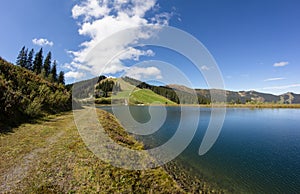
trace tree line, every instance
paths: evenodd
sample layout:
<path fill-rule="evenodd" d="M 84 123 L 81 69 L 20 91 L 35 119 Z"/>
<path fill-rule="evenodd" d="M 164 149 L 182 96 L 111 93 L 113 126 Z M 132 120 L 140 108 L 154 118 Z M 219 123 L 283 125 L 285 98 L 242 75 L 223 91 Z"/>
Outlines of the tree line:
<path fill-rule="evenodd" d="M 45 60 L 44 59 L 43 52 L 43 48 L 42 48 L 36 53 L 35 54 L 34 49 L 29 50 L 24 45 L 20 51 L 19 53 L 16 61 L 16 65 L 20 66 L 29 70 L 33 72 L 37 75 L 41 76 L 48 81 L 52 82 L 53 83 L 60 83 L 64 85 L 65 84 L 64 73 L 65 72 L 61 71 L 57 75 L 57 64 L 56 60 L 54 60 L 52 65 L 52 53 L 50 52 L 47 53 Z"/>

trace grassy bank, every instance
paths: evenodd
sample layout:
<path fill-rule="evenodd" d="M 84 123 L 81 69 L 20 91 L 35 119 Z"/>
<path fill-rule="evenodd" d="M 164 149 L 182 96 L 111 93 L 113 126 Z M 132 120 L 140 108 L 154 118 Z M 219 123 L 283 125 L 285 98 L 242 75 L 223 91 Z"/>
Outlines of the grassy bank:
<path fill-rule="evenodd" d="M 225 108 L 223 107 L 230 108 L 300 108 L 300 104 L 214 104 L 213 107 L 218 108 Z M 167 104 L 163 106 L 175 106 L 192 107 L 196 107 L 211 108 L 212 106 L 212 104 Z M 162 106 L 159 104 L 155 105 L 155 104 L 152 106 Z"/>
<path fill-rule="evenodd" d="M 0 152 L 1 156 L 0 171 L 0 191 L 4 193 L 6 192 L 19 193 L 133 193 L 182 193 L 184 192 L 173 179 L 169 176 L 167 172 L 161 168 L 144 171 L 132 171 L 116 168 L 108 164 L 103 162 L 88 150 L 78 133 L 74 123 L 72 113 L 70 112 L 56 117 L 50 117 L 40 121 L 35 124 L 24 124 L 15 129 L 13 133 L 5 134 L 0 134 L 1 141 Z M 107 132 L 112 138 L 116 138 L 116 134 L 122 134 L 123 139 L 116 139 L 117 142 L 123 145 L 128 144 L 137 149 L 141 149 L 141 144 L 137 142 L 123 131 L 115 131 L 121 129 L 111 115 L 103 111 L 99 111 L 100 119 L 107 119 L 106 129 L 110 128 Z"/>
<path fill-rule="evenodd" d="M 271 104 L 267 103 L 265 104 L 261 103 L 263 104 L 225 104 L 227 105 L 221 104 L 217 104 L 213 106 L 215 107 L 219 107 L 236 108 L 300 108 L 300 104 Z M 200 107 L 211 107 L 211 105 L 200 105 Z"/>

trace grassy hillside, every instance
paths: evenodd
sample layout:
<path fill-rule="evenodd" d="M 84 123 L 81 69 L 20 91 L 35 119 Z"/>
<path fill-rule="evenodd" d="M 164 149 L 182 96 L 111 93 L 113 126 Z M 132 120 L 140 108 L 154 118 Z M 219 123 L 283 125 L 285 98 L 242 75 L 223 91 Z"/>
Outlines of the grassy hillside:
<path fill-rule="evenodd" d="M 158 104 L 176 104 L 176 103 L 162 96 L 157 94 L 151 90 L 149 89 L 141 89 L 138 87 L 127 81 L 126 80 L 126 79 L 119 78 L 118 81 L 120 84 L 122 90 L 119 94 L 118 92 L 118 96 L 125 97 L 130 97 L 129 102 L 132 104 L 149 104 L 153 103 Z"/>
<path fill-rule="evenodd" d="M 107 81 L 112 81 L 120 86 L 120 91 L 116 92 L 114 93 L 116 94 L 112 94 L 112 92 L 109 93 L 109 97 L 104 97 L 96 99 L 96 101 L 95 102 L 100 104 L 102 103 L 106 103 L 110 104 L 111 103 L 111 99 L 115 100 L 115 102 L 120 103 L 125 103 L 125 99 L 128 99 L 129 96 L 128 104 L 152 104 L 150 103 L 158 104 L 175 104 L 174 102 L 164 97 L 159 95 L 148 89 L 141 89 L 130 83 L 123 80 L 124 79 L 118 78 L 113 78 L 115 79 L 109 78 L 107 78 L 102 80 L 98 83 L 103 83 Z"/>
<path fill-rule="evenodd" d="M 130 98 L 130 102 L 134 104 L 152 104 L 150 103 L 159 104 L 176 104 L 176 103 L 164 97 L 159 95 L 148 89 L 140 89 L 131 93 Z"/>
<path fill-rule="evenodd" d="M 29 119 L 38 117 L 42 115 L 56 113 L 67 110 L 71 107 L 71 95 L 64 85 L 47 81 L 40 76 L 22 67 L 11 64 L 0 58 L 0 108 L 1 112 L 0 117 L 0 132 L 3 131 L 3 126 L 9 126 L 18 124 Z"/>

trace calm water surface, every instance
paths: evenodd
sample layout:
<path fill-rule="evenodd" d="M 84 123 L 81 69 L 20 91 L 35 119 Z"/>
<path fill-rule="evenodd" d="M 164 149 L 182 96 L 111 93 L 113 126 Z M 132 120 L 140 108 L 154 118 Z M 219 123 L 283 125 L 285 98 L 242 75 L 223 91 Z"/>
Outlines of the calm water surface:
<path fill-rule="evenodd" d="M 188 147 L 176 160 L 182 163 L 188 168 L 192 168 L 193 175 L 205 176 L 207 180 L 215 181 L 222 187 L 234 188 L 237 190 L 253 193 L 300 193 L 300 109 L 260 109 L 228 108 L 224 124 L 220 135 L 211 150 L 203 156 L 198 156 L 198 150 L 209 122 L 211 110 L 208 108 L 201 108 L 200 121 L 196 134 Z M 155 147 L 164 143 L 175 133 L 180 119 L 180 107 L 167 107 L 167 118 L 160 130 L 151 135 L 137 137 L 145 143 L 147 147 Z M 130 109 L 131 113 L 135 119 L 140 122 L 146 122 L 151 118 L 148 111 L 148 107 L 131 106 Z M 192 113 L 198 108 L 194 107 L 184 107 L 189 109 L 190 114 L 188 116 L 192 119 L 196 115 Z M 103 109 L 111 112 L 111 107 L 100 107 Z"/>

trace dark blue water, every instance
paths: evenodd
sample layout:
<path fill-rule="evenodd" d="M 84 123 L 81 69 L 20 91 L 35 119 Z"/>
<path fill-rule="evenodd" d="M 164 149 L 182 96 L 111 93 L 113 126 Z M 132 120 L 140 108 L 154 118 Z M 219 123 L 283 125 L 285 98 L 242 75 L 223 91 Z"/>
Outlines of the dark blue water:
<path fill-rule="evenodd" d="M 187 149 L 176 159 L 189 168 L 193 168 L 193 174 L 203 176 L 208 180 L 217 182 L 220 187 L 234 188 L 235 191 L 255 193 L 300 193 L 300 109 L 255 109 L 231 108 L 227 109 L 225 121 L 221 132 L 216 142 L 209 152 L 203 156 L 198 156 L 198 150 L 209 122 L 211 110 L 208 108 L 201 108 L 200 121 L 196 134 Z M 167 118 L 160 130 L 151 135 L 139 137 L 149 148 L 157 146 L 162 144 L 175 134 L 180 118 L 180 107 L 167 107 Z M 147 122 L 150 118 L 148 111 L 148 107 L 131 107 L 130 109 L 133 116 L 138 122 Z M 189 118 L 193 118 L 196 107 L 185 107 L 190 110 Z M 110 107 L 101 107 L 109 111 Z"/>

